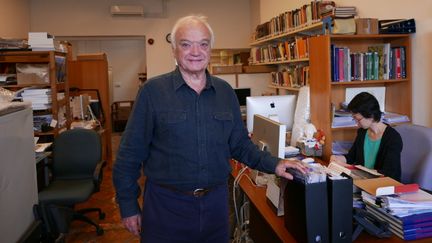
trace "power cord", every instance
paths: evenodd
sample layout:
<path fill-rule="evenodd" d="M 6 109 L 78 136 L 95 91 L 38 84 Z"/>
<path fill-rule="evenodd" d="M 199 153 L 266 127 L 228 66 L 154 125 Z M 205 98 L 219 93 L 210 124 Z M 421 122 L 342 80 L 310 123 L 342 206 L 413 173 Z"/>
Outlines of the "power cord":
<path fill-rule="evenodd" d="M 238 210 L 237 201 L 237 197 L 236 193 L 241 179 L 244 176 L 249 180 L 252 185 L 258 187 L 261 185 L 256 185 L 246 172 L 248 168 L 247 166 L 242 167 L 234 180 L 233 187 L 233 197 L 234 207 L 236 219 L 236 227 L 234 231 L 233 239 L 232 243 L 249 243 L 253 242 L 249 235 L 249 231 L 248 227 L 249 223 L 249 202 L 246 196 L 244 198 L 244 202 L 242 206 Z M 237 164 L 239 162 L 236 162 L 236 166 Z"/>

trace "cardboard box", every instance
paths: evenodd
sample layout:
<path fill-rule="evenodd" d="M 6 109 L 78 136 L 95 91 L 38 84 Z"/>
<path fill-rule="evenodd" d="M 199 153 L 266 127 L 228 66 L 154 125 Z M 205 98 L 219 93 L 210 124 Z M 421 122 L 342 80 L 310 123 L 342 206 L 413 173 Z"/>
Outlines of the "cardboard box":
<path fill-rule="evenodd" d="M 359 18 L 355 20 L 356 24 L 356 34 L 360 35 L 367 34 L 378 34 L 378 19 L 370 18 Z"/>
<path fill-rule="evenodd" d="M 18 63 L 16 64 L 17 76 L 17 83 L 18 85 L 39 84 L 49 84 L 49 68 L 47 64 L 32 64 L 22 63 Z"/>
<path fill-rule="evenodd" d="M 39 75 L 35 73 L 17 73 L 17 84 L 19 85 L 38 84 L 49 84 L 48 76 L 44 76 L 42 77 Z"/>

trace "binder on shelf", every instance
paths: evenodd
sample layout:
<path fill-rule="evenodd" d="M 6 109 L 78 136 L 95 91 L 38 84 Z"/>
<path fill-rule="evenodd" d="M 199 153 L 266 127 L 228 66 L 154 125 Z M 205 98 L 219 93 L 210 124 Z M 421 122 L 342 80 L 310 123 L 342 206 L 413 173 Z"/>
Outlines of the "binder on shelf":
<path fill-rule="evenodd" d="M 329 242 L 328 212 L 327 197 L 327 182 L 322 182 L 307 184 L 293 180 L 286 183 L 284 198 L 284 209 L 285 213 L 284 219 L 286 228 L 290 231 L 294 238 L 299 242 L 308 242 L 312 243 L 319 242 L 324 243 Z"/>
<path fill-rule="evenodd" d="M 406 34 L 415 33 L 416 31 L 415 19 L 389 19 L 387 20 L 380 20 L 379 23 L 379 33 L 382 34 Z"/>
<path fill-rule="evenodd" d="M 353 189 L 353 183 L 352 179 L 348 178 L 344 179 L 334 179 L 328 178 L 327 181 L 329 216 L 330 238 L 330 242 L 335 243 L 345 243 L 351 242 L 352 238 L 352 217 L 353 195 L 352 193 Z"/>

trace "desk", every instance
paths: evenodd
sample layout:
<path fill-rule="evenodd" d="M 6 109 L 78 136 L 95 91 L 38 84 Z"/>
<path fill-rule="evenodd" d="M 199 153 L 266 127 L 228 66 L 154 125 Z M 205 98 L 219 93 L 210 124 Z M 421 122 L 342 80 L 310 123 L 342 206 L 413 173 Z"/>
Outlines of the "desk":
<path fill-rule="evenodd" d="M 294 238 L 291 234 L 285 227 L 283 216 L 279 217 L 277 216 L 267 201 L 266 196 L 266 189 L 262 187 L 257 187 L 250 182 L 246 177 L 242 177 L 239 184 L 241 189 L 247 196 L 251 202 L 250 223 L 252 225 L 251 232 L 257 228 L 257 225 L 265 225 L 261 229 L 266 232 L 259 232 L 262 234 L 258 234 L 256 239 L 253 238 L 253 234 L 251 234 L 255 243 L 264 242 L 266 243 L 271 242 L 296 242 Z M 396 236 L 386 239 L 380 239 L 372 236 L 366 233 L 362 233 L 354 243 L 373 242 L 399 243 L 406 242 Z M 235 164 L 235 162 L 231 162 L 232 167 L 233 169 L 231 174 L 235 179 L 240 169 Z M 424 239 L 408 242 L 421 243 L 431 242 L 431 238 Z M 252 222 L 253 219 L 257 221 L 262 220 L 262 222 Z M 261 235 L 265 235 L 266 239 L 261 238 Z M 257 213 L 260 215 L 253 215 Z M 270 240 L 275 239 L 277 240 Z"/>

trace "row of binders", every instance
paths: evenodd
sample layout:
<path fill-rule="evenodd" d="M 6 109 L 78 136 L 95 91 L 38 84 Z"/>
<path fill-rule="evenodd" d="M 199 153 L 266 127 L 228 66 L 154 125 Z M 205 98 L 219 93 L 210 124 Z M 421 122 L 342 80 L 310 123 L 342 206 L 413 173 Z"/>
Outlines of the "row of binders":
<path fill-rule="evenodd" d="M 353 199 L 352 194 L 353 182 L 351 178 L 329 175 L 326 168 L 319 169 L 309 164 L 310 172 L 305 176 L 295 173 L 294 180 L 290 181 L 286 181 L 284 192 L 284 207 L 285 215 L 284 219 L 286 228 L 290 231 L 293 237 L 299 242 L 351 242 L 352 238 L 352 205 Z"/>

